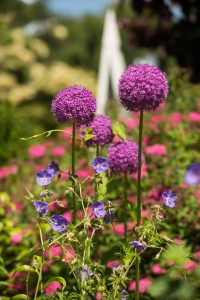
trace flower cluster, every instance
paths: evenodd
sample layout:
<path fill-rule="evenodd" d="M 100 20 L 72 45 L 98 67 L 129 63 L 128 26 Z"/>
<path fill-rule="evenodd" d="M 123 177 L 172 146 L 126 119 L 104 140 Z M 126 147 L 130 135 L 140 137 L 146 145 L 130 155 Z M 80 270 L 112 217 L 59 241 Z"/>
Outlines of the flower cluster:
<path fill-rule="evenodd" d="M 148 64 L 140 64 L 136 65 L 132 65 L 127 68 L 122 75 L 119 82 L 119 94 L 120 100 L 124 107 L 128 110 L 133 111 L 137 111 L 144 110 L 151 111 L 157 109 L 159 106 L 165 99 L 168 93 L 168 83 L 165 74 L 162 72 L 155 66 Z"/>
<path fill-rule="evenodd" d="M 95 114 L 96 110 L 96 102 L 95 98 L 92 93 L 92 92 L 81 86 L 72 86 L 67 88 L 66 88 L 58 93 L 53 100 L 52 103 L 51 109 L 58 123 L 65 124 L 70 122 L 75 121 L 78 126 L 84 125 L 88 125 L 92 120 Z"/>
<path fill-rule="evenodd" d="M 135 143 L 130 141 L 126 141 L 124 142 L 119 142 L 110 146 L 109 149 L 108 159 L 109 161 L 109 166 L 112 172 L 115 173 L 119 174 L 128 173 L 135 173 L 137 172 L 138 164 L 138 145 Z M 142 162 L 144 162 L 144 157 L 142 154 Z"/>
<path fill-rule="evenodd" d="M 102 115 L 96 115 L 90 125 L 90 126 L 92 129 L 92 134 L 95 136 L 84 143 L 89 147 L 90 146 L 98 145 L 101 146 L 104 146 L 112 142 L 112 140 L 114 136 L 112 130 L 112 123 L 109 117 Z"/>

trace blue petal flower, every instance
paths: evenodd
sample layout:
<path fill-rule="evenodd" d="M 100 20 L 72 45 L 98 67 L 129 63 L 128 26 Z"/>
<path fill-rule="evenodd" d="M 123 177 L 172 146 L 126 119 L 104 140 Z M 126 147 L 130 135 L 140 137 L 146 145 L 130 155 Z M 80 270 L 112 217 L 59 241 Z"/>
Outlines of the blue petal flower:
<path fill-rule="evenodd" d="M 51 223 L 50 221 L 49 224 L 55 231 L 63 232 L 66 231 L 68 227 L 67 224 L 68 226 L 68 221 L 61 215 L 53 215 L 51 219 Z"/>
<path fill-rule="evenodd" d="M 103 203 L 98 201 L 95 201 L 93 204 L 92 209 L 93 207 L 93 214 L 98 218 L 99 218 L 103 217 L 106 213 L 105 208 Z"/>
<path fill-rule="evenodd" d="M 104 171 L 108 170 L 109 166 L 108 164 L 108 160 L 105 158 L 101 157 L 97 157 L 92 164 L 92 166 L 96 171 L 99 174 L 103 173 Z"/>
<path fill-rule="evenodd" d="M 115 212 L 109 209 L 104 216 L 103 221 L 108 224 L 112 222 L 114 220 L 115 216 Z"/>
<path fill-rule="evenodd" d="M 42 170 L 37 173 L 36 173 L 35 177 L 37 182 L 40 186 L 44 186 L 48 185 L 51 181 L 53 177 L 52 176 L 46 169 L 42 169 Z"/>
<path fill-rule="evenodd" d="M 172 208 L 175 206 L 175 201 L 177 200 L 177 196 L 170 190 L 166 190 L 168 191 L 164 191 L 162 194 L 162 197 L 164 201 L 164 204 L 169 207 Z"/>
<path fill-rule="evenodd" d="M 142 251 L 147 247 L 145 245 L 138 241 L 133 241 L 129 243 L 132 245 L 137 249 Z"/>
<path fill-rule="evenodd" d="M 187 170 L 185 174 L 185 176 L 184 181 L 190 186 L 194 186 L 200 183 L 200 163 L 194 163 L 190 165 Z"/>
<path fill-rule="evenodd" d="M 53 161 L 47 166 L 47 171 L 50 173 L 52 177 L 56 176 L 59 170 L 59 165 Z"/>
<path fill-rule="evenodd" d="M 49 203 L 38 200 L 36 200 L 33 204 L 36 210 L 39 214 L 46 215 L 48 212 L 48 204 Z"/>

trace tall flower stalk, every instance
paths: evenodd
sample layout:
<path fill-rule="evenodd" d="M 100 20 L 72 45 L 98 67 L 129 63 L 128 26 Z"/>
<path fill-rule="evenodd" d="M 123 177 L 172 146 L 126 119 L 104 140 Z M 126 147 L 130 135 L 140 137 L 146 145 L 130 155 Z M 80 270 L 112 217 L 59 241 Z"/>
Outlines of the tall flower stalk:
<path fill-rule="evenodd" d="M 126 241 L 127 239 L 127 221 L 128 209 L 127 205 L 128 207 L 127 198 L 127 173 L 125 173 L 124 176 L 124 236 Z"/>
<path fill-rule="evenodd" d="M 77 207 L 76 203 L 75 188 L 75 128 L 76 124 L 74 120 L 73 122 L 72 135 L 72 167 L 71 165 L 72 170 L 71 174 L 72 186 L 73 191 L 72 192 L 73 211 L 73 219 L 75 224 L 76 222 Z"/>

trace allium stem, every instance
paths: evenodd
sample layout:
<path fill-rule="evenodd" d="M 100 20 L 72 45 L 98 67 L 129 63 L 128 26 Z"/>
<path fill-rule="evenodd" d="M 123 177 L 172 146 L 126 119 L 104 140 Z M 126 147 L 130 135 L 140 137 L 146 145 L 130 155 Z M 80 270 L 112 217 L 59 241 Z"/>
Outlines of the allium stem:
<path fill-rule="evenodd" d="M 74 120 L 73 122 L 73 126 L 72 137 L 72 175 L 71 173 L 72 180 L 71 178 L 72 182 L 72 186 L 73 190 L 72 194 L 73 210 L 73 219 L 75 224 L 76 222 L 76 215 L 77 211 L 75 195 L 75 128 L 76 124 Z"/>
<path fill-rule="evenodd" d="M 100 155 L 100 147 L 97 143 L 96 148 L 96 157 L 99 157 Z"/>
<path fill-rule="evenodd" d="M 141 225 L 140 224 L 141 216 L 141 172 L 142 154 L 142 142 L 143 124 L 143 110 L 140 110 L 139 132 L 138 143 L 138 171 L 137 178 L 138 176 L 137 183 L 137 213 L 136 211 L 137 219 L 137 226 Z M 138 256 L 136 259 L 136 277 L 135 279 L 136 283 L 135 300 L 139 300 L 140 295 L 139 294 L 139 264 L 140 262 Z"/>
<path fill-rule="evenodd" d="M 127 203 L 127 173 L 125 173 L 124 176 L 124 213 L 123 211 L 124 215 L 124 235 L 126 241 L 127 239 L 127 216 L 128 212 Z"/>

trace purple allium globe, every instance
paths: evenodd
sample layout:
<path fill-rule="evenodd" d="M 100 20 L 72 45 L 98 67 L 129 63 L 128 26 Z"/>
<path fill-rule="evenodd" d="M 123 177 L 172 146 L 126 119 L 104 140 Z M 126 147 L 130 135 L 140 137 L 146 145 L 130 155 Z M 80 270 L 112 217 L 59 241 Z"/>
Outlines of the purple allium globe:
<path fill-rule="evenodd" d="M 119 142 L 110 146 L 108 152 L 108 156 L 109 166 L 112 172 L 117 173 L 115 174 L 128 173 L 135 173 L 137 172 L 138 164 L 138 145 L 135 143 L 130 141 L 127 141 L 123 142 Z M 144 161 L 144 156 L 142 153 L 142 164 Z"/>
<path fill-rule="evenodd" d="M 92 129 L 92 133 L 95 137 L 92 138 L 85 142 L 85 143 L 88 147 L 91 146 L 97 145 L 104 146 L 112 142 L 112 140 L 114 136 L 112 130 L 112 123 L 109 117 L 102 115 L 96 115 L 92 121 L 90 125 L 90 126 Z"/>
<path fill-rule="evenodd" d="M 161 103 L 163 103 L 168 93 L 168 82 L 165 73 L 161 72 L 156 66 L 148 64 L 138 64 L 136 65 L 130 65 L 124 72 L 121 77 L 119 81 L 119 97 L 122 104 L 127 110 L 132 111 L 138 111 L 143 110 L 152 111 L 157 109 Z"/>
<path fill-rule="evenodd" d="M 78 126 L 85 125 L 89 125 L 93 118 L 96 111 L 96 100 L 91 91 L 81 86 L 73 86 L 66 88 L 57 93 L 55 97 L 52 102 L 51 110 L 54 115 L 57 122 L 61 124 L 65 124 L 70 122 L 75 121 Z"/>

